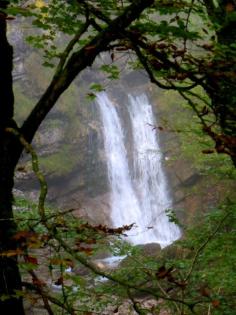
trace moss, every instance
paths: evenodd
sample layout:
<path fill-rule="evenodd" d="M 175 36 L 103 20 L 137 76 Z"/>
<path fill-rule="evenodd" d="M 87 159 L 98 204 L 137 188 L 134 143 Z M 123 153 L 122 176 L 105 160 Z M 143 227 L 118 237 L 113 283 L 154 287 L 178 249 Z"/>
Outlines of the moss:
<path fill-rule="evenodd" d="M 64 145 L 60 151 L 56 153 L 46 156 L 40 157 L 40 164 L 42 168 L 45 172 L 50 174 L 52 173 L 57 177 L 64 176 L 68 174 L 73 171 L 79 163 L 81 159 L 78 155 L 73 153 L 73 147 L 69 145 Z"/>
<path fill-rule="evenodd" d="M 33 108 L 35 104 L 35 101 L 26 96 L 22 87 L 19 83 L 15 83 L 17 84 L 14 84 L 15 105 L 15 118 L 18 124 L 22 122 L 27 116 Z"/>
<path fill-rule="evenodd" d="M 44 121 L 44 128 L 46 128 L 48 130 L 56 128 L 61 128 L 63 123 L 62 120 L 58 119 L 48 119 Z"/>
<path fill-rule="evenodd" d="M 183 98 L 175 91 L 162 91 L 154 89 L 153 97 L 158 107 L 159 124 L 163 129 L 162 135 L 172 136 L 172 140 L 165 145 L 172 155 L 172 162 L 174 163 L 176 158 L 181 158 L 192 162 L 192 166 L 201 173 L 215 175 L 231 177 L 233 172 L 231 160 L 228 155 L 214 153 L 212 154 L 205 154 L 201 151 L 208 149 L 214 149 L 215 145 L 214 141 L 202 131 L 202 127 L 199 121 L 199 119 L 191 109 Z M 205 97 L 204 91 L 196 88 L 194 92 Z"/>
<path fill-rule="evenodd" d="M 157 125 L 162 127 L 164 130 L 157 130 L 161 138 L 164 150 L 167 161 L 165 161 L 167 173 L 171 183 L 177 213 L 179 208 L 184 210 L 181 215 L 181 222 L 188 224 L 194 223 L 196 213 L 202 214 L 210 209 L 225 198 L 230 198 L 235 195 L 235 183 L 236 172 L 232 165 L 230 158 L 226 155 L 214 153 L 205 155 L 202 151 L 206 149 L 214 149 L 215 144 L 210 137 L 203 132 L 199 120 L 183 98 L 176 91 L 161 91 L 154 88 L 152 95 L 152 103 L 156 104 L 158 121 Z M 192 177 L 199 174 L 199 179 L 191 185 L 188 180 Z M 204 96 L 200 90 L 195 90 L 195 92 Z M 202 107 L 201 103 L 196 106 Z"/>
<path fill-rule="evenodd" d="M 74 85 L 76 84 L 72 84 L 63 94 L 60 98 L 57 105 L 57 110 L 61 111 L 60 112 L 65 114 L 71 118 L 74 118 L 74 115 L 77 113 L 79 104 L 80 104 L 79 97 L 79 89 Z"/>
<path fill-rule="evenodd" d="M 42 67 L 43 61 L 39 54 L 34 51 L 30 55 L 25 62 L 25 68 L 27 72 L 27 76 L 30 82 L 32 82 L 34 87 L 33 91 L 37 91 L 38 90 L 41 92 L 45 90 L 47 88 L 52 76 L 52 70 L 46 67 Z"/>

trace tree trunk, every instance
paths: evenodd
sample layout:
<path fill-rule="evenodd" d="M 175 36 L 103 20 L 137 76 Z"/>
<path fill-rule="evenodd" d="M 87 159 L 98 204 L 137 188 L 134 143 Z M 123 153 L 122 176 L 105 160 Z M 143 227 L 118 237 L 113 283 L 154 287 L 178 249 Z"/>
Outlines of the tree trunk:
<path fill-rule="evenodd" d="M 216 104 L 219 103 L 217 108 L 220 121 L 220 125 L 224 134 L 230 137 L 231 141 L 230 141 L 229 145 L 231 152 L 231 157 L 233 162 L 236 168 L 236 101 L 236 92 L 235 88 L 236 78 L 236 62 L 235 58 L 236 52 L 236 47 L 233 55 L 232 52 L 233 49 L 231 45 L 235 45 L 236 41 L 236 23 L 234 19 L 229 19 L 225 18 L 225 21 L 221 28 L 217 32 L 218 42 L 222 45 L 226 47 L 231 47 L 231 51 L 229 53 L 225 52 L 225 57 L 222 61 L 223 66 L 220 67 L 220 71 L 221 75 L 220 79 L 218 83 L 219 88 L 218 91 L 218 99 L 217 96 L 214 100 Z M 231 14 L 226 12 L 226 15 Z"/>
<path fill-rule="evenodd" d="M 16 293 L 22 290 L 20 274 L 18 268 L 16 251 L 17 245 L 12 236 L 16 233 L 16 225 L 13 219 L 12 202 L 12 195 L 14 172 L 15 166 L 19 157 L 19 143 L 12 135 L 5 132 L 5 127 L 16 127 L 13 118 L 14 98 L 12 88 L 12 67 L 13 51 L 7 40 L 6 33 L 6 14 L 0 11 L 0 69 L 1 73 L 0 80 L 0 104 L 1 108 L 0 119 L 0 314 L 24 315 L 22 296 Z M 0 9 L 6 8 L 8 3 L 7 1 L 0 1 Z"/>
<path fill-rule="evenodd" d="M 17 291 L 22 291 L 20 274 L 17 263 L 17 255 L 14 255 L 17 249 L 17 245 L 13 238 L 13 237 L 16 232 L 16 225 L 13 219 L 12 204 L 12 194 L 14 170 L 14 161 L 12 161 L 12 151 L 9 147 L 9 144 L 13 142 L 12 140 L 13 135 L 5 135 L 5 137 L 1 137 L 0 142 L 0 250 L 1 254 L 0 259 L 0 298 L 3 297 L 0 301 L 0 314 L 7 314 L 22 315 L 24 314 L 22 298 L 19 294 L 17 299 Z M 8 256 L 10 252 L 13 256 Z"/>
<path fill-rule="evenodd" d="M 233 48 L 236 42 L 236 22 L 233 16 L 234 16 L 236 7 L 234 1 L 219 1 L 216 8 L 212 2 L 205 0 L 205 2 L 209 17 L 217 27 L 216 31 L 217 41 L 222 46 L 222 56 L 217 55 L 212 61 L 212 66 L 207 77 L 207 84 L 209 88 L 207 92 L 211 99 L 214 112 L 222 132 L 222 136 L 217 145 L 216 142 L 216 149 L 219 153 L 224 152 L 224 146 L 229 153 L 234 166 L 236 167 L 236 110 L 235 112 L 236 104 L 236 92 L 235 87 L 236 79 L 236 62 L 235 58 L 236 54 L 236 48 Z"/>

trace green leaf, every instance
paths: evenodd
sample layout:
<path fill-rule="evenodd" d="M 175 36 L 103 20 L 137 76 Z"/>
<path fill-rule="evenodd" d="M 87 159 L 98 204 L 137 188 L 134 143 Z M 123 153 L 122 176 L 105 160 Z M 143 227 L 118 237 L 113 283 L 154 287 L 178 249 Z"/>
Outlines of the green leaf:
<path fill-rule="evenodd" d="M 90 89 L 96 92 L 100 92 L 105 90 L 103 86 L 101 84 L 97 83 L 93 83 L 90 85 Z"/>

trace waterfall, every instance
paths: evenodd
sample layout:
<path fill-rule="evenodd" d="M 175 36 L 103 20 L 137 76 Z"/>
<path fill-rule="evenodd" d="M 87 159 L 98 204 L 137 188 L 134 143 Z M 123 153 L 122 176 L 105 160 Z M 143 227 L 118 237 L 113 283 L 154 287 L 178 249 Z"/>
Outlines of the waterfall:
<path fill-rule="evenodd" d="M 129 95 L 129 107 L 128 107 L 131 119 L 133 140 L 134 144 L 133 152 L 134 174 L 134 184 L 140 201 L 140 205 L 142 213 L 142 226 L 153 228 L 147 232 L 151 242 L 158 242 L 164 247 L 180 237 L 180 231 L 177 225 L 170 223 L 165 212 L 166 209 L 172 208 L 172 202 L 168 190 L 166 178 L 163 169 L 161 161 L 162 159 L 162 155 L 156 134 L 152 127 L 156 125 L 151 106 L 146 95 L 142 94 L 139 96 L 133 96 Z"/>
<path fill-rule="evenodd" d="M 114 225 L 118 227 L 127 224 L 131 224 L 135 222 L 140 222 L 142 215 L 138 200 L 134 191 L 132 184 L 128 166 L 127 155 L 124 143 L 124 137 L 123 132 L 117 112 L 113 103 L 111 102 L 106 94 L 102 92 L 97 95 L 97 100 L 101 113 L 103 123 L 104 143 L 107 160 L 108 175 L 111 188 L 111 219 Z"/>
<path fill-rule="evenodd" d="M 167 246 L 180 237 L 180 229 L 173 223 L 169 222 L 164 210 L 171 207 L 172 203 L 168 192 L 166 179 L 161 164 L 161 154 L 156 135 L 151 126 L 155 124 L 152 108 L 144 94 L 136 97 L 129 95 L 129 103 L 128 109 L 131 122 L 133 141 L 133 168 L 132 175 L 128 163 L 127 153 L 125 145 L 124 132 L 115 104 L 109 98 L 105 92 L 102 92 L 97 95 L 96 101 L 99 106 L 103 126 L 104 144 L 107 161 L 108 177 L 111 189 L 111 219 L 115 227 L 135 223 L 136 228 L 132 229 L 128 234 L 129 240 L 135 244 L 158 243 L 163 247 Z"/>

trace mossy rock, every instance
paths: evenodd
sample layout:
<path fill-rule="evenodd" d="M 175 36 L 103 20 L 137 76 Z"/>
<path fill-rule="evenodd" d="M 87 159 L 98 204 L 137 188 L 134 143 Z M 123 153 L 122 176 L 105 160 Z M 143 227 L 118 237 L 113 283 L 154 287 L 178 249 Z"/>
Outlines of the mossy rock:
<path fill-rule="evenodd" d="M 83 158 L 77 154 L 73 154 L 73 148 L 69 145 L 64 144 L 61 149 L 57 152 L 53 154 L 46 156 L 44 156 L 40 157 L 40 164 L 42 168 L 47 174 L 52 175 L 55 177 L 62 177 L 69 174 L 70 173 L 76 168 L 79 163 Z"/>

